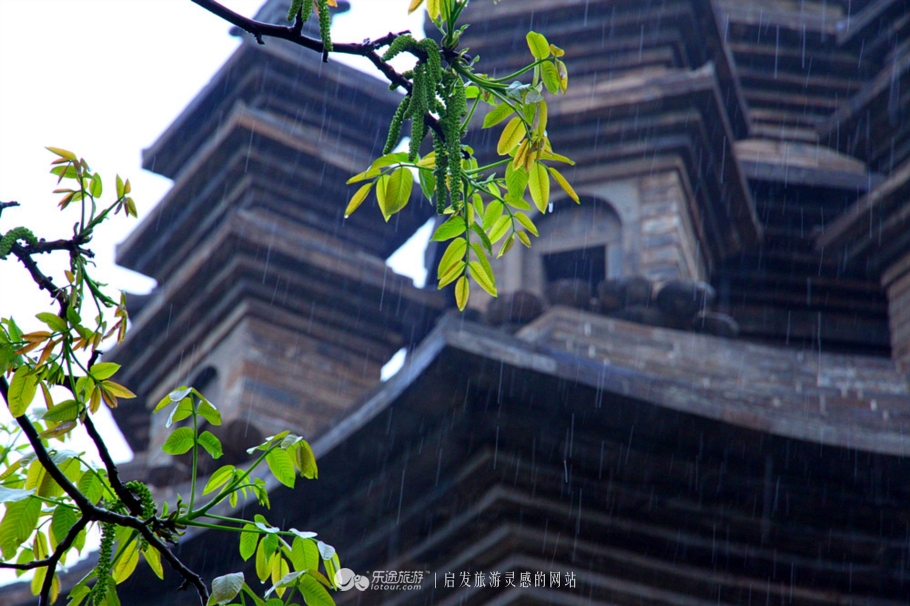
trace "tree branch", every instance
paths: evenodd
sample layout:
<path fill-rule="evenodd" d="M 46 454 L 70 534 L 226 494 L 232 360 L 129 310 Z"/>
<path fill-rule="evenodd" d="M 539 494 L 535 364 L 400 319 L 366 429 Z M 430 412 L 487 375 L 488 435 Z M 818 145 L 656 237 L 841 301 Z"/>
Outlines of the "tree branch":
<path fill-rule="evenodd" d="M 95 505 L 72 483 L 53 461 L 43 443 L 36 429 L 26 415 L 14 418 L 22 429 L 35 453 L 36 457 L 51 477 L 75 503 L 82 513 L 82 520 L 112 523 L 137 530 L 171 565 L 186 581 L 196 589 L 202 604 L 207 603 L 209 592 L 201 577 L 183 564 L 148 526 L 149 521 L 144 521 L 134 516 L 119 514 Z M 49 596 L 50 584 L 45 584 L 39 597 L 39 606 L 49 605 Z M 8 384 L 5 377 L 0 376 L 0 394 L 8 405 Z M 56 570 L 48 568 L 46 575 L 52 577 Z"/>
<path fill-rule="evenodd" d="M 264 44 L 263 38 L 268 37 L 282 39 L 325 55 L 325 49 L 322 41 L 302 34 L 302 22 L 298 16 L 293 26 L 284 26 L 260 22 L 246 17 L 224 6 L 215 0 L 191 0 L 194 3 L 254 36 L 259 44 Z M 396 34 L 390 33 L 375 41 L 368 40 L 362 43 L 332 43 L 332 52 L 366 57 L 390 83 L 404 88 L 409 95 L 412 90 L 412 83 L 389 64 L 383 60 L 375 50 L 391 43 L 397 37 L 407 32 Z M 424 118 L 424 123 L 444 140 L 444 133 L 436 118 L 428 114 Z M 420 59 L 426 60 L 426 56 L 419 50 L 409 51 Z"/>

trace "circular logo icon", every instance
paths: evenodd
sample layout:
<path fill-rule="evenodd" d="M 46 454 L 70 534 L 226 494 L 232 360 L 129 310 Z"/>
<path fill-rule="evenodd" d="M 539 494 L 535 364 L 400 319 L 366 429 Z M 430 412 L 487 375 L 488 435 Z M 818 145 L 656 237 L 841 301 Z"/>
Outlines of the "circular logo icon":
<path fill-rule="evenodd" d="M 334 573 L 334 580 L 339 589 L 343 591 L 349 590 L 355 587 L 362 592 L 369 587 L 369 578 L 355 574 L 351 569 L 345 568 L 341 568 Z"/>

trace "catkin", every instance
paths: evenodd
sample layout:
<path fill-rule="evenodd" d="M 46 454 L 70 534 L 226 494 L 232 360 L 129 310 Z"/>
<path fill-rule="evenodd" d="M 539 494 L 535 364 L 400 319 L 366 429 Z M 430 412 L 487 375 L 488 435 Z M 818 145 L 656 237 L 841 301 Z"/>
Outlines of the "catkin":
<path fill-rule="evenodd" d="M 333 51 L 330 31 L 331 29 L 331 16 L 328 9 L 328 0 L 318 0 L 320 33 L 324 47 L 324 52 L 329 52 Z"/>
<path fill-rule="evenodd" d="M 5 259 L 11 250 L 17 240 L 22 240 L 31 245 L 39 243 L 32 231 L 25 227 L 18 227 L 11 230 L 0 239 L 0 259 Z"/>
<path fill-rule="evenodd" d="M 447 168 L 448 161 L 446 145 L 442 137 L 434 132 L 433 136 L 435 156 L 435 163 L 434 176 L 436 180 L 436 206 L 437 214 L 442 215 L 447 205 L 447 188 L 446 184 Z"/>
<path fill-rule="evenodd" d="M 411 100 L 411 96 L 405 96 L 400 103 L 390 123 L 388 136 L 383 151 L 383 155 L 391 153 L 398 143 L 401 137 L 401 130 L 403 121 Z"/>

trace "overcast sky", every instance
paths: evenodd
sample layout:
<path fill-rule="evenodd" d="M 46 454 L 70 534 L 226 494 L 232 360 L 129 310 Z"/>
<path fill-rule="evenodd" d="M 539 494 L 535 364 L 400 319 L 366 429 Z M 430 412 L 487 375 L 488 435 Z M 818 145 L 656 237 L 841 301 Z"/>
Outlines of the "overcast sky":
<path fill-rule="evenodd" d="M 141 219 L 169 189 L 171 181 L 140 169 L 141 150 L 153 142 L 206 83 L 240 42 L 228 35 L 229 25 L 187 0 L 0 0 L 0 201 L 18 200 L 23 207 L 7 210 L 0 219 L 0 233 L 20 225 L 30 225 L 40 238 L 68 237 L 77 216 L 57 212 L 56 178 L 47 173 L 52 155 L 44 149 L 45 145 L 66 148 L 87 159 L 105 180 L 106 192 L 111 192 L 115 173 L 130 179 Z M 420 31 L 420 14 L 407 18 L 408 0 L 353 0 L 351 11 L 337 18 L 332 37 L 337 41 L 359 41 L 406 29 Z M 36 313 L 50 307 L 48 297 L 36 292 L 21 264 L 0 263 L 0 318 L 12 315 L 27 326 Z M 96 235 L 91 247 L 97 254 L 97 277 L 129 292 L 148 292 L 154 282 L 114 266 L 114 247 L 137 221 L 118 218 Z M 251 17 L 264 0 L 222 0 L 225 4 Z M 48 273 L 61 266 L 44 257 L 40 266 Z M 114 449 L 126 456 L 122 443 Z"/>

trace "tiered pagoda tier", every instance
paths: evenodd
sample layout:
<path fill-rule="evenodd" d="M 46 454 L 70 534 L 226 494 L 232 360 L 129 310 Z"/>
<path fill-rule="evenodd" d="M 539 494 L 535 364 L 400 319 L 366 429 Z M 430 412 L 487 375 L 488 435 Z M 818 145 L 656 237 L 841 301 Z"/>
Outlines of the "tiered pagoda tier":
<path fill-rule="evenodd" d="M 383 146 L 386 126 L 400 98 L 376 80 L 338 63 L 321 64 L 321 56 L 278 40 L 262 47 L 247 39 L 170 128 L 144 154 L 145 167 L 175 180 L 173 188 L 118 250 L 118 263 L 158 280 L 156 291 L 134 304 L 133 329 L 114 355 L 140 398 L 115 410 L 116 419 L 156 483 L 179 481 L 168 458 L 159 452 L 164 438 L 164 419 L 149 420 L 149 408 L 178 385 L 194 384 L 224 409 L 226 442 L 238 444 L 229 454 L 240 460 L 246 456 L 239 445 L 288 428 L 310 437 L 327 428 L 348 406 L 378 382 L 380 369 L 396 351 L 423 336 L 442 301 L 436 293 L 417 290 L 411 280 L 397 275 L 383 263 L 431 214 L 428 204 L 413 203 L 388 227 L 373 208 L 343 220 L 344 207 L 353 190 L 344 184 L 348 177 L 364 169 Z"/>
<path fill-rule="evenodd" d="M 622 260 L 604 278 L 641 274 L 654 281 L 690 277 L 709 281 L 718 293 L 718 307 L 737 321 L 742 338 L 771 343 L 888 355 L 889 349 L 888 303 L 880 276 L 816 246 L 816 238 L 825 227 L 885 180 L 907 143 L 907 5 L 900 2 L 731 2 L 706 0 L 573 2 L 528 2 L 501 5 L 471 4 L 474 25 L 462 37 L 468 47 L 499 74 L 508 73 L 529 59 L 522 32 L 535 28 L 566 49 L 570 77 L 569 94 L 550 102 L 550 135 L 559 152 L 579 161 L 567 174 L 581 196 L 604 201 L 617 213 Z M 504 283 L 508 290 L 529 290 L 545 297 L 546 283 L 527 272 L 527 261 L 515 261 Z M 477 149 L 490 149 L 499 129 L 475 133 Z M 895 160 L 886 167 L 881 144 L 895 149 Z"/>

